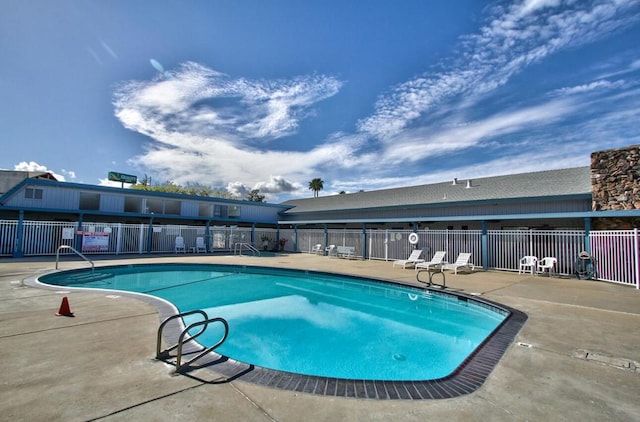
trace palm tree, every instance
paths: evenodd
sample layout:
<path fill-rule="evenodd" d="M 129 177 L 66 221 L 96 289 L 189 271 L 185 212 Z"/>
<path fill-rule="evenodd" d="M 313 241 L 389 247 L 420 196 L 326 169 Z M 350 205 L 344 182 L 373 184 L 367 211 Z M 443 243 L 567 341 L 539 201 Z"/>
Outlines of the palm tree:
<path fill-rule="evenodd" d="M 320 178 L 315 178 L 310 181 L 308 186 L 310 190 L 314 191 L 314 197 L 318 197 L 318 195 L 319 191 L 323 189 L 323 180 Z"/>

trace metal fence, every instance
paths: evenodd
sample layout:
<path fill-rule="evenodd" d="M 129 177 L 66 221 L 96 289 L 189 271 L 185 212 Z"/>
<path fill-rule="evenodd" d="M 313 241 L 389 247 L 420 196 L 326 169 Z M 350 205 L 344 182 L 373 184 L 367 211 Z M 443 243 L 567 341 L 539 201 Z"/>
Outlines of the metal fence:
<path fill-rule="evenodd" d="M 176 237 L 182 237 L 187 251 L 195 251 L 196 239 L 202 236 L 209 251 L 231 251 L 237 242 L 248 243 L 260 249 L 310 253 L 318 243 L 324 248 L 330 245 L 355 247 L 355 257 L 388 261 L 407 258 L 414 248 L 422 249 L 424 259 L 430 259 L 436 251 L 446 251 L 446 260 L 453 262 L 460 252 L 472 253 L 471 263 L 487 269 L 517 271 L 521 256 L 552 257 L 557 258 L 556 274 L 571 275 L 575 274 L 579 252 L 589 250 L 597 267 L 595 278 L 605 281 L 640 287 L 640 243 L 638 230 L 592 231 L 587 235 L 584 231 L 490 230 L 485 234 L 480 230 L 421 230 L 416 232 L 418 239 L 416 245 L 409 242 L 410 231 L 404 230 L 286 229 L 281 230 L 230 226 L 205 226 L 104 223 L 84 223 L 64 222 L 0 220 L 0 256 L 22 256 L 55 255 L 60 244 L 70 246 L 86 254 L 146 254 L 175 252 Z M 63 249 L 61 253 L 72 253 Z"/>
<path fill-rule="evenodd" d="M 591 232 L 590 237 L 590 244 L 591 254 L 595 261 L 595 265 L 597 273 L 596 278 L 600 280 L 635 286 L 640 289 L 640 271 L 639 258 L 640 254 L 639 237 L 638 229 L 633 230 L 619 231 L 605 231 Z"/>
<path fill-rule="evenodd" d="M 568 231 L 548 231 L 526 230 L 494 231 L 488 231 L 488 266 L 493 269 L 506 270 L 518 270 L 520 258 L 528 255 L 537 257 L 541 259 L 545 257 L 554 257 L 558 260 L 554 271 L 560 274 L 575 274 L 575 263 L 579 253 L 585 249 L 585 232 L 580 230 Z"/>

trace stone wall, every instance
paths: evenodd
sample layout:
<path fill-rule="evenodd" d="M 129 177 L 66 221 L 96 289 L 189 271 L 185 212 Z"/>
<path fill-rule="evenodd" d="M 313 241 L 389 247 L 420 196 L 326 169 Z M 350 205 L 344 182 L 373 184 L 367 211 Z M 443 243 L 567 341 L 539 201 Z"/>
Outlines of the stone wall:
<path fill-rule="evenodd" d="M 594 211 L 607 210 L 629 210 L 640 209 L 640 145 L 634 145 L 624 148 L 598 151 L 591 154 L 592 207 Z"/>

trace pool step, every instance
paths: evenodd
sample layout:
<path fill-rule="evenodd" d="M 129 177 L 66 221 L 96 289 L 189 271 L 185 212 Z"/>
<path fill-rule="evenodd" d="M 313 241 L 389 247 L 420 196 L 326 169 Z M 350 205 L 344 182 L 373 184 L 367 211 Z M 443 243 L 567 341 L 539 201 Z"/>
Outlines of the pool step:
<path fill-rule="evenodd" d="M 113 274 L 108 272 L 100 272 L 96 271 L 96 272 L 85 273 L 70 275 L 66 283 L 67 285 L 82 284 L 94 282 L 103 280 L 109 278 L 113 276 Z"/>

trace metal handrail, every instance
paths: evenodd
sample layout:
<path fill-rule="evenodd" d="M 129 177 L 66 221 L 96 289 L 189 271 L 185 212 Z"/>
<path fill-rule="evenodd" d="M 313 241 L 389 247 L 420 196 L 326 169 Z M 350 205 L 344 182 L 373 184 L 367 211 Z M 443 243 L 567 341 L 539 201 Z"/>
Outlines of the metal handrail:
<path fill-rule="evenodd" d="M 196 322 L 188 326 L 181 334 L 178 341 L 178 346 L 176 362 L 176 372 L 180 372 L 182 368 L 190 364 L 221 345 L 227 338 L 229 331 L 229 327 L 228 323 L 224 318 L 216 317 L 204 321 Z M 212 346 L 207 348 L 191 359 L 183 364 L 181 364 L 182 352 L 183 343 L 193 340 L 194 336 L 189 337 L 186 341 L 183 341 L 185 335 L 188 334 L 188 331 L 198 326 L 204 325 L 204 329 L 202 331 L 206 330 L 209 324 L 215 322 L 219 322 L 223 324 L 225 329 L 224 335 L 222 337 L 217 343 Z"/>
<path fill-rule="evenodd" d="M 242 242 L 238 242 L 234 244 L 234 255 L 239 254 L 237 255 L 242 255 L 242 248 L 245 247 L 251 251 L 252 251 L 255 256 L 257 254 L 259 257 L 261 254 L 259 250 L 249 243 Z"/>
<path fill-rule="evenodd" d="M 161 359 L 167 356 L 170 352 L 178 347 L 179 343 L 171 346 L 162 351 L 161 350 L 162 332 L 167 323 L 174 319 L 179 318 L 190 315 L 196 314 L 200 314 L 204 317 L 204 321 L 208 319 L 208 316 L 206 312 L 202 310 L 193 310 L 170 316 L 163 321 L 160 325 L 157 332 L 156 359 Z M 191 337 L 190 339 L 194 339 L 200 335 L 205 331 L 206 327 L 201 330 L 202 331 Z"/>
<path fill-rule="evenodd" d="M 94 272 L 95 268 L 95 266 L 93 262 L 84 255 L 78 251 L 74 248 L 68 245 L 61 245 L 57 248 L 56 255 L 56 262 L 55 267 L 56 271 L 58 269 L 59 259 L 59 254 L 61 249 L 70 249 L 80 257 L 91 264 L 92 269 L 92 273 Z"/>

